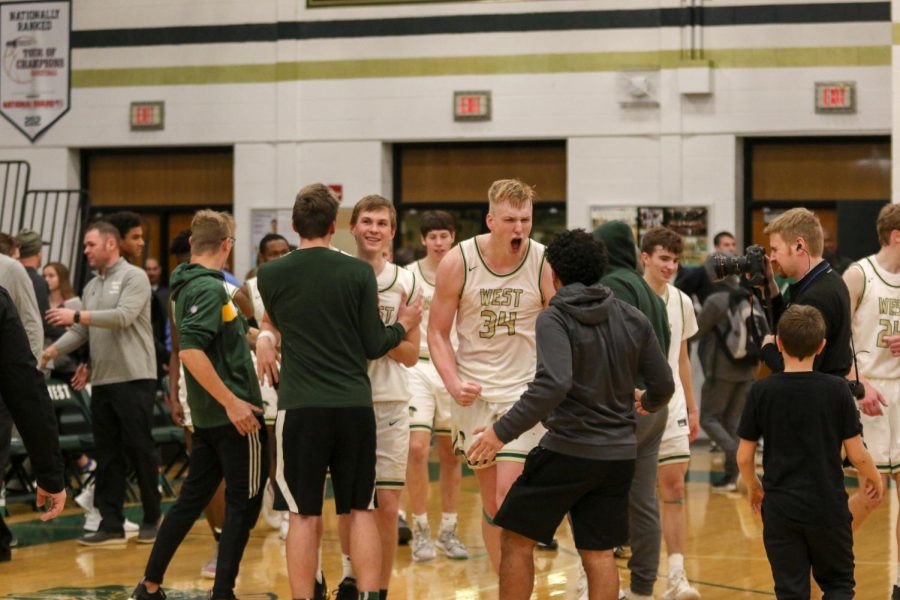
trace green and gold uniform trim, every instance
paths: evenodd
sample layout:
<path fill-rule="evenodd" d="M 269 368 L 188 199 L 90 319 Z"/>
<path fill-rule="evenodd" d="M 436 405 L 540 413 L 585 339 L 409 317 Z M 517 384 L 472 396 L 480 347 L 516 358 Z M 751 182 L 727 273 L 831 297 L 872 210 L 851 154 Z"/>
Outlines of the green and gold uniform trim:
<path fill-rule="evenodd" d="M 489 267 L 484 259 L 479 247 L 477 235 L 474 239 L 474 245 L 476 253 L 482 264 L 491 275 L 498 278 L 505 278 L 513 276 L 519 271 L 520 271 L 527 261 L 531 248 L 531 238 L 527 239 L 528 244 L 523 258 L 517 267 L 509 273 L 505 274 L 499 274 L 495 272 Z"/>
<path fill-rule="evenodd" d="M 871 257 L 866 257 L 865 260 L 871 265 L 874 272 L 878 279 L 882 281 L 886 285 L 891 288 L 896 289 L 900 289 L 900 285 L 894 285 L 886 281 L 881 275 L 879 271 L 879 267 L 871 260 Z"/>
<path fill-rule="evenodd" d="M 505 451 L 499 451 L 495 456 L 495 461 L 499 460 L 503 460 L 511 462 L 522 462 L 524 463 L 527 457 L 527 454 L 517 452 Z"/>
<path fill-rule="evenodd" d="M 677 454 L 672 456 L 662 457 L 658 459 L 658 465 L 671 464 L 684 463 L 690 461 L 690 454 Z"/>
<path fill-rule="evenodd" d="M 386 266 L 394 266 L 394 276 L 390 284 L 386 287 L 378 290 L 378 293 L 383 293 L 389 291 L 396 283 L 399 277 L 399 269 L 400 267 L 392 263 L 387 262 Z"/>
<path fill-rule="evenodd" d="M 856 300 L 857 308 L 862 301 L 865 295 L 867 284 L 867 277 L 864 269 L 861 264 L 857 261 L 850 264 L 848 269 L 855 267 L 862 274 L 863 278 L 863 288 L 859 296 Z"/>
<path fill-rule="evenodd" d="M 467 279 L 468 268 L 465 253 L 462 247 L 462 243 L 457 246 L 459 250 L 463 263 L 463 268 L 464 280 L 462 285 L 459 291 L 459 298 L 461 299 L 463 295 L 464 291 L 466 287 Z M 477 246 L 477 240 L 476 242 L 476 248 Z"/>
<path fill-rule="evenodd" d="M 247 64 L 78 69 L 72 70 L 72 88 L 82 88 L 233 84 L 376 78 L 418 77 L 612 72 L 630 69 L 673 69 L 696 66 L 696 61 L 684 61 L 681 49 L 667 50 L 625 51 L 436 57 L 409 57 L 351 60 L 322 60 Z M 736 48 L 704 49 L 704 65 L 713 68 L 792 68 L 838 66 L 891 66 L 891 45 L 872 45 L 863 46 Z M 899 44 L 898 24 L 893 27 L 893 43 Z"/>
<path fill-rule="evenodd" d="M 401 490 L 405 485 L 405 481 L 389 480 L 377 480 L 376 478 L 375 487 L 377 489 L 394 489 Z"/>
<path fill-rule="evenodd" d="M 428 280 L 423 271 L 421 267 L 421 260 L 416 262 L 417 268 L 423 281 L 431 287 L 436 287 L 434 283 Z"/>
<path fill-rule="evenodd" d="M 540 299 L 542 305 L 546 304 L 546 299 L 544 295 L 542 275 L 544 266 L 547 261 L 547 254 L 545 249 L 541 259 L 538 271 L 538 287 Z"/>
<path fill-rule="evenodd" d="M 445 436 L 451 436 L 453 432 L 449 429 L 445 429 L 441 428 L 439 429 L 434 429 L 433 431 L 434 435 Z"/>
<path fill-rule="evenodd" d="M 428 431 L 429 433 L 433 431 L 432 427 L 428 425 L 420 423 L 409 424 L 409 429 L 412 430 Z"/>

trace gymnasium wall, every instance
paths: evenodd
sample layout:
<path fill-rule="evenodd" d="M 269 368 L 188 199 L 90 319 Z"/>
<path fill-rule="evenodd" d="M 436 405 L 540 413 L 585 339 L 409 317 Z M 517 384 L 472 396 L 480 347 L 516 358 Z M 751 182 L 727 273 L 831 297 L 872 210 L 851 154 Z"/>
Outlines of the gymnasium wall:
<path fill-rule="evenodd" d="M 5 122 L 0 123 L 0 157 L 28 158 L 41 176 L 70 183 L 77 172 L 68 149 L 96 147 L 234 145 L 234 209 L 238 222 L 235 270 L 242 274 L 249 266 L 249 210 L 289 205 L 299 185 L 312 181 L 342 184 L 345 205 L 370 192 L 391 193 L 391 144 L 410 141 L 567 139 L 569 225 L 586 227 L 591 204 L 698 204 L 711 206 L 711 228 L 739 230 L 741 191 L 740 138 L 747 136 L 888 134 L 892 129 L 892 38 L 890 2 L 706 0 L 702 26 L 688 27 L 680 0 L 540 0 L 513 2 L 462 2 L 311 8 L 302 0 L 79 0 L 73 4 L 72 110 L 33 145 Z M 814 81 L 856 81 L 859 111 L 849 115 L 818 115 L 813 108 Z M 486 122 L 454 123 L 450 103 L 454 90 L 492 90 L 493 120 Z M 158 132 L 131 132 L 127 122 L 130 101 L 165 100 L 166 129 Z M 627 107 L 626 76 L 645 75 L 655 104 Z M 709 78 L 711 93 L 695 93 L 697 76 Z"/>

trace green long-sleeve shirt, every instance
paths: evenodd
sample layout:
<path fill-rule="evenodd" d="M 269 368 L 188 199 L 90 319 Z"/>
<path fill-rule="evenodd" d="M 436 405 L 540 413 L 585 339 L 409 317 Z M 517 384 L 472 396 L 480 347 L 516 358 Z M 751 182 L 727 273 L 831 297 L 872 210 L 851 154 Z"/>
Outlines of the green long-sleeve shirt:
<path fill-rule="evenodd" d="M 379 316 L 376 278 L 370 265 L 353 257 L 325 248 L 310 248 L 296 251 L 259 267 L 258 286 L 267 314 L 282 336 L 282 358 L 278 396 L 278 409 L 318 407 L 355 407 L 372 405 L 371 385 L 367 373 L 367 360 L 381 357 L 398 344 L 406 332 L 400 324 L 385 327 Z"/>
<path fill-rule="evenodd" d="M 171 277 L 172 295 L 175 303 L 173 319 L 178 332 L 179 345 L 182 350 L 194 349 L 204 351 L 224 385 L 239 398 L 258 406 L 262 406 L 261 392 L 246 339 L 247 325 L 225 288 L 222 272 L 209 269 L 199 264 L 182 264 L 177 267 Z M 223 406 L 196 380 L 191 372 L 186 368 L 187 399 L 194 425 L 202 429 L 230 424 L 230 420 Z"/>

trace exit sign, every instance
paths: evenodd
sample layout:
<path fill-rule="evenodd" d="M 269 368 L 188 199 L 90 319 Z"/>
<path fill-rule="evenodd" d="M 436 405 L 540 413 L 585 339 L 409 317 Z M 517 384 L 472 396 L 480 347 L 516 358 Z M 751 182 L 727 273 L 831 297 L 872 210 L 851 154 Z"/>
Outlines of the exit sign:
<path fill-rule="evenodd" d="M 459 121 L 485 121 L 491 119 L 491 91 L 464 91 L 462 92 L 454 92 L 454 120 Z"/>
<path fill-rule="evenodd" d="M 162 101 L 153 101 L 151 102 L 132 102 L 130 106 L 130 125 L 132 131 L 149 130 L 160 130 L 164 129 L 164 111 L 165 103 Z"/>
<path fill-rule="evenodd" d="M 815 109 L 817 113 L 856 113 L 856 86 L 855 82 L 817 82 L 815 85 Z"/>

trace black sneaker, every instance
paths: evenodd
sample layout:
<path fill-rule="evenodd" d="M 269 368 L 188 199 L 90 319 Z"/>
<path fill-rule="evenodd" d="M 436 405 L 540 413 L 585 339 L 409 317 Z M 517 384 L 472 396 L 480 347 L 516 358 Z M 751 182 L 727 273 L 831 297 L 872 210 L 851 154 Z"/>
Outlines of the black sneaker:
<path fill-rule="evenodd" d="M 124 545 L 128 542 L 124 533 L 117 533 L 101 530 L 93 533 L 85 535 L 78 539 L 78 544 L 86 546 L 101 546 Z"/>
<path fill-rule="evenodd" d="M 398 518 L 398 541 L 400 545 L 407 545 L 412 538 L 412 533 L 411 529 L 405 519 L 401 515 Z"/>
<path fill-rule="evenodd" d="M 133 600 L 165 600 L 166 596 L 161 587 L 155 592 L 151 593 L 147 590 L 144 584 L 143 578 L 136 587 L 130 598 Z"/>
<path fill-rule="evenodd" d="M 327 600 L 328 591 L 326 582 L 324 572 L 320 575 L 322 575 L 322 581 L 316 580 L 315 584 L 313 600 Z"/>
<path fill-rule="evenodd" d="M 894 585 L 892 591 L 892 593 L 891 600 L 900 600 L 900 586 L 896 585 Z"/>
<path fill-rule="evenodd" d="M 558 541 L 555 537 L 551 542 L 547 544 L 540 542 L 537 543 L 537 548 L 541 550 L 555 551 L 558 550 L 559 545 Z"/>
<path fill-rule="evenodd" d="M 359 594 L 355 578 L 351 577 L 345 577 L 340 583 L 335 593 L 335 600 L 358 600 Z"/>
<path fill-rule="evenodd" d="M 216 595 L 211 589 L 207 596 L 207 600 L 238 600 L 232 591 L 226 594 L 220 594 Z"/>
<path fill-rule="evenodd" d="M 137 543 L 148 544 L 154 543 L 156 539 L 159 527 L 158 523 L 153 524 L 141 523 L 138 534 L 135 540 Z"/>

